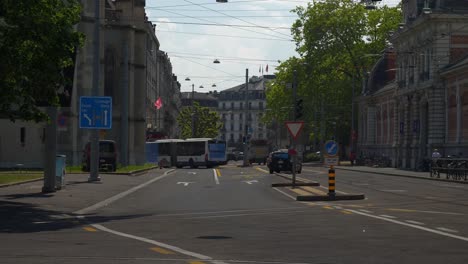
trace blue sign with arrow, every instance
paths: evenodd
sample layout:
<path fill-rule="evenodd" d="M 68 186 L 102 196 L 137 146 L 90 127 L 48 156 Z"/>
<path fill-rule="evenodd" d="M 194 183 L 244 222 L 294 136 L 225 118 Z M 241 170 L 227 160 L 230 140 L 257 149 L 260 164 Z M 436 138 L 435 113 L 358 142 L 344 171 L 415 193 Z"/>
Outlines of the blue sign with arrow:
<path fill-rule="evenodd" d="M 112 129 L 112 97 L 101 97 L 97 96 L 95 97 L 85 96 L 81 96 L 80 99 L 79 126 L 80 128 L 89 129 Z"/>
<path fill-rule="evenodd" d="M 336 156 L 338 152 L 338 145 L 336 141 L 330 140 L 325 143 L 325 149 L 326 155 L 331 156 Z"/>

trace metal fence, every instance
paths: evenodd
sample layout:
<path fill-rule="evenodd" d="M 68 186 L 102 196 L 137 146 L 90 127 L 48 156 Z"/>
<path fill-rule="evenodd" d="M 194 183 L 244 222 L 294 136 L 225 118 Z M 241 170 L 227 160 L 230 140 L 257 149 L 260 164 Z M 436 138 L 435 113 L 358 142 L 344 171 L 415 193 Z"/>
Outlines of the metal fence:
<path fill-rule="evenodd" d="M 468 159 L 458 158 L 437 158 L 431 160 L 430 177 L 441 178 L 445 173 L 445 178 L 448 179 L 460 181 L 467 181 L 468 175 Z"/>

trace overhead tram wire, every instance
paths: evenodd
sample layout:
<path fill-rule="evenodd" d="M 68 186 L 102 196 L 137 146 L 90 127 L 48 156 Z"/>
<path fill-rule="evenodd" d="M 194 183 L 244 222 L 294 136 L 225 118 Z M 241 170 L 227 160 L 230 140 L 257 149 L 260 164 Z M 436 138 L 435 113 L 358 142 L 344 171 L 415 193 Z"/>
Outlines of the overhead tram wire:
<path fill-rule="evenodd" d="M 244 25 L 230 24 L 210 23 L 200 23 L 190 22 L 170 21 L 153 21 L 159 23 L 176 24 L 180 24 L 197 25 L 216 26 L 239 27 L 238 28 L 246 27 L 244 28 L 258 28 L 269 29 L 273 28 L 280 29 L 292 29 L 288 27 L 274 27 L 262 26 Z M 190 18 L 194 18 L 198 19 L 200 18 L 192 17 L 188 17 Z M 255 32 L 256 33 L 264 34 L 265 33 Z M 269 36 L 273 36 L 275 35 L 271 35 Z"/>
<path fill-rule="evenodd" d="M 237 17 L 256 18 L 268 18 L 272 17 L 277 18 L 296 18 L 299 16 L 293 15 L 270 15 L 272 16 L 266 15 L 246 15 L 244 16 L 237 16 Z M 225 16 L 224 16 L 218 15 L 220 16 L 200 16 L 200 18 L 225 18 Z M 183 18 L 186 16 L 166 16 L 164 17 L 158 17 L 161 18 Z M 197 18 L 199 18 L 198 16 Z"/>
<path fill-rule="evenodd" d="M 236 38 L 245 39 L 255 39 L 260 40 L 277 41 L 292 42 L 292 40 L 279 39 L 271 38 L 250 37 L 242 36 L 233 36 L 229 35 L 213 34 L 204 33 L 186 32 L 179 31 L 163 30 L 157 29 L 158 32 L 165 32 L 179 34 L 199 35 L 211 36 L 220 37 Z"/>
<path fill-rule="evenodd" d="M 203 6 L 200 5 L 192 2 L 188 0 L 184 0 L 184 1 L 201 7 L 214 12 L 227 16 L 246 23 L 260 27 L 262 27 L 256 24 L 243 19 L 238 18 L 234 16 L 229 15 L 214 9 Z M 267 29 L 278 34 L 286 36 L 289 38 L 291 37 L 291 36 L 277 31 L 270 28 Z"/>
<path fill-rule="evenodd" d="M 213 60 L 213 56 L 204 56 L 190 55 L 186 55 L 182 54 L 182 55 L 175 53 L 168 52 L 166 51 L 168 53 L 172 56 L 175 57 L 190 58 L 194 59 Z M 279 60 L 265 60 L 247 59 L 236 59 L 230 58 L 232 59 L 227 58 L 223 58 L 218 56 L 217 58 L 222 60 L 224 61 L 251 62 L 276 62 Z"/>
<path fill-rule="evenodd" d="M 158 9 L 162 8 L 162 9 L 166 8 L 181 7 L 185 7 L 197 5 L 200 6 L 215 5 L 219 5 L 219 3 L 214 2 L 209 2 L 207 3 L 203 3 L 197 4 L 191 3 L 193 4 L 183 4 L 168 6 L 163 6 L 157 7 Z M 259 2 L 270 2 L 273 0 L 242 0 L 238 1 L 232 1 L 227 4 L 230 4 L 246 3 Z M 282 0 L 280 1 L 278 0 L 278 2 L 282 2 L 301 3 L 308 3 L 308 1 L 288 0 Z"/>
<path fill-rule="evenodd" d="M 263 32 L 253 31 L 255 30 L 250 30 L 239 27 L 234 26 L 226 24 L 225 26 L 236 28 L 240 30 L 246 31 L 268 36 L 277 38 L 279 39 L 288 40 L 292 41 L 292 38 L 287 38 L 289 39 L 282 38 L 276 35 L 267 34 Z M 186 17 L 195 19 L 201 21 L 218 24 L 220 24 L 213 21 L 208 20 L 194 17 L 190 16 L 186 16 Z M 184 15 L 176 12 L 164 10 L 166 12 L 178 15 Z"/>
<path fill-rule="evenodd" d="M 238 75 L 234 75 L 228 72 L 220 70 L 214 67 L 209 66 L 201 63 L 199 63 L 195 61 L 181 57 L 177 57 L 180 59 L 182 59 L 199 65 L 204 67 L 209 68 L 213 70 L 215 70 L 219 72 L 222 72 L 229 75 L 235 77 L 233 76 L 237 76 Z"/>
<path fill-rule="evenodd" d="M 224 60 L 232 59 L 236 60 L 255 61 L 263 61 L 278 62 L 278 60 L 270 59 L 249 58 L 241 57 L 232 57 L 224 56 L 220 56 L 217 58 Z M 213 55 L 209 54 L 190 53 L 188 52 L 169 51 L 166 51 L 167 53 L 176 54 L 181 54 L 197 56 L 211 57 L 212 59 Z"/>

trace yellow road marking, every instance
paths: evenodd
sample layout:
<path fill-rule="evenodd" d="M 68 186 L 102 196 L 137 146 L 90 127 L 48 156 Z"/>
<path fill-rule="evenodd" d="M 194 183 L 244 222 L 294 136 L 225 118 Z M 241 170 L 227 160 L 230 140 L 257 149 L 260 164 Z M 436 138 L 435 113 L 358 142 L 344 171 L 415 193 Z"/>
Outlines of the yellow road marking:
<path fill-rule="evenodd" d="M 334 210 L 333 209 L 331 206 L 323 206 L 324 209 Z"/>
<path fill-rule="evenodd" d="M 310 193 L 299 188 L 291 189 L 293 188 L 289 189 L 299 195 L 310 195 Z"/>
<path fill-rule="evenodd" d="M 328 195 L 325 192 L 315 189 L 311 187 L 300 187 L 303 189 L 314 194 L 321 195 Z"/>
<path fill-rule="evenodd" d="M 256 170 L 266 173 L 268 173 L 270 172 L 261 168 L 255 167 Z"/>
<path fill-rule="evenodd" d="M 221 173 L 219 169 L 216 169 L 217 176 L 220 177 L 221 177 Z"/>
<path fill-rule="evenodd" d="M 153 251 L 157 252 L 161 254 L 167 254 L 165 255 L 171 254 L 175 254 L 174 252 L 158 247 L 151 247 L 153 248 L 149 248 Z"/>
<path fill-rule="evenodd" d="M 197 261 L 190 261 L 189 264 L 205 264 L 205 262 Z"/>
<path fill-rule="evenodd" d="M 345 214 L 354 214 L 352 212 L 345 210 L 340 211 Z"/>
<path fill-rule="evenodd" d="M 84 230 L 91 232 L 97 232 L 98 230 L 94 228 L 90 227 L 83 227 Z"/>

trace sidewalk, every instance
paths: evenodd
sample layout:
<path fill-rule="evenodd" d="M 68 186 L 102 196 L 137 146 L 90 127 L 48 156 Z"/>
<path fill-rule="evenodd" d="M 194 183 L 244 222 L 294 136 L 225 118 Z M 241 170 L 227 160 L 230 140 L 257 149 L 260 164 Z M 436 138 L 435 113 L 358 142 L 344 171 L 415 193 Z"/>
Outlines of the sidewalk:
<path fill-rule="evenodd" d="M 0 188 L 0 218 L 7 217 L 11 210 L 46 210 L 52 213 L 62 214 L 71 213 L 81 209 L 95 204 L 124 191 L 164 174 L 168 169 L 153 169 L 144 174 L 137 176 L 114 174 L 100 174 L 101 182 L 88 183 L 89 174 L 66 174 L 65 179 L 66 186 L 54 193 L 42 193 L 43 181 L 37 181 Z"/>

